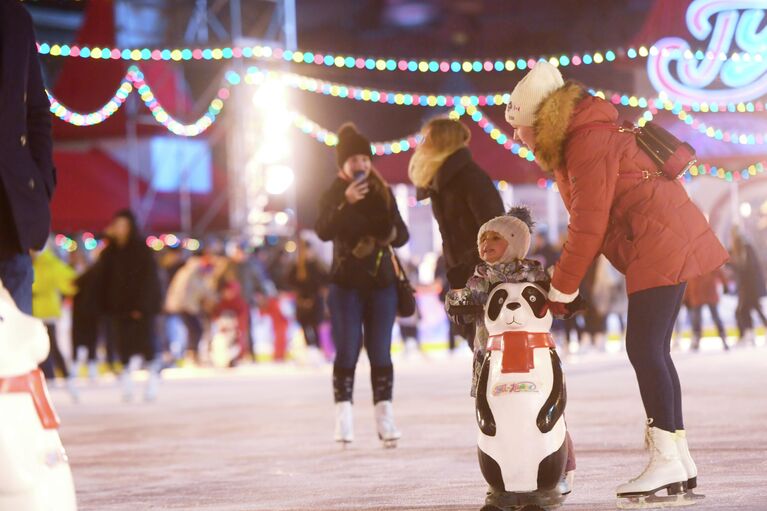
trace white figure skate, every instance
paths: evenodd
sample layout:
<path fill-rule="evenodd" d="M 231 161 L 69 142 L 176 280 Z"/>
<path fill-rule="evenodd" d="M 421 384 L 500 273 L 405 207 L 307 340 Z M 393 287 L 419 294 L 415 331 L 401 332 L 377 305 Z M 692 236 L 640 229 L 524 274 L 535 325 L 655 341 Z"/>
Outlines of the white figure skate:
<path fill-rule="evenodd" d="M 397 428 L 394 421 L 392 401 L 380 401 L 375 406 L 375 416 L 378 434 L 379 438 L 383 443 L 384 448 L 396 448 L 398 439 L 401 438 L 401 433 Z"/>
<path fill-rule="evenodd" d="M 681 461 L 687 473 L 687 480 L 684 485 L 687 497 L 697 500 L 703 499 L 705 496 L 692 492 L 697 486 L 697 468 L 691 456 L 687 442 L 685 430 L 676 430 L 676 441 Z"/>
<path fill-rule="evenodd" d="M 680 452 L 677 443 L 677 435 L 648 425 L 646 435 L 646 444 L 650 452 L 650 459 L 648 465 L 639 476 L 619 486 L 616 491 L 618 500 L 617 507 L 621 509 L 639 509 L 687 506 L 695 504 L 697 499 L 692 498 L 684 491 L 688 480 L 688 473 L 680 457 Z M 658 494 L 665 491 L 666 495 Z"/>
<path fill-rule="evenodd" d="M 354 437 L 353 432 L 353 411 L 351 401 L 336 402 L 335 433 L 335 441 L 342 443 L 344 447 L 353 441 Z"/>

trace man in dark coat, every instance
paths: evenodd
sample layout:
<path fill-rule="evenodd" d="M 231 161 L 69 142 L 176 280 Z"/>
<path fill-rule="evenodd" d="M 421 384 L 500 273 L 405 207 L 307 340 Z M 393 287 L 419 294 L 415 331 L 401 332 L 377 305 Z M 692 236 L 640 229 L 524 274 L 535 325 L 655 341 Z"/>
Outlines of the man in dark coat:
<path fill-rule="evenodd" d="M 43 249 L 50 229 L 50 213 L 49 204 L 56 182 L 52 156 L 50 105 L 44 88 L 31 17 L 17 0 L 0 0 L 0 113 L 0 278 L 21 310 L 31 314 L 33 273 L 29 249 Z"/>

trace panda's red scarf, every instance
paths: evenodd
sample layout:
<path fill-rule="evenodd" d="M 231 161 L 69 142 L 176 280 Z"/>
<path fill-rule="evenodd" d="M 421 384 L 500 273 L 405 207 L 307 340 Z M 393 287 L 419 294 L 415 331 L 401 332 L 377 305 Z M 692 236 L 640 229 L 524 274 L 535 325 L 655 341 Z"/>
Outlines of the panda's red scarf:
<path fill-rule="evenodd" d="M 534 348 L 556 348 L 552 335 L 548 332 L 542 333 L 534 333 L 522 331 L 510 331 L 502 334 L 488 337 L 487 351 L 502 351 L 503 355 L 502 364 L 502 373 L 528 373 L 534 366 Z"/>
<path fill-rule="evenodd" d="M 31 397 L 40 420 L 44 429 L 56 429 L 60 426 L 60 421 L 52 406 L 47 390 L 45 379 L 41 370 L 36 369 L 25 374 L 13 377 L 0 378 L 0 394 L 7 393 L 29 393 Z"/>

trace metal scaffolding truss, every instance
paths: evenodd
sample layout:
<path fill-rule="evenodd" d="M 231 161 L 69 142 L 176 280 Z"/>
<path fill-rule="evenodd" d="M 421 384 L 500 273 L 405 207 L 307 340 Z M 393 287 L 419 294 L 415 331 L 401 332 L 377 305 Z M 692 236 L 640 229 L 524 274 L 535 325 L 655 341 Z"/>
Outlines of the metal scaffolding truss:
<path fill-rule="evenodd" d="M 165 47 L 179 45 L 194 46 L 266 44 L 291 49 L 297 48 L 296 15 L 295 0 L 151 0 L 115 0 L 115 13 L 118 47 Z M 253 218 L 260 218 L 269 199 L 264 184 L 264 167 L 255 163 L 254 134 L 262 128 L 252 103 L 254 87 L 244 85 L 233 89 L 227 112 L 227 122 L 215 130 L 209 140 L 226 136 L 229 187 L 227 195 L 214 200 L 211 208 L 196 225 L 192 225 L 189 192 L 182 187 L 180 195 L 181 229 L 190 232 L 203 230 L 220 209 L 228 205 L 231 229 L 251 238 L 255 236 L 252 226 Z M 136 158 L 132 158 L 130 187 L 131 207 L 135 210 L 140 221 L 144 223 L 156 192 L 152 186 L 142 195 L 139 189 L 140 170 Z M 139 153 L 137 125 L 150 122 L 149 116 L 141 115 L 132 95 L 128 104 L 128 143 L 132 153 Z M 244 62 L 235 60 L 232 64 L 237 71 L 244 72 Z M 178 169 L 185 176 L 186 169 Z M 268 228 L 264 234 L 272 233 Z"/>

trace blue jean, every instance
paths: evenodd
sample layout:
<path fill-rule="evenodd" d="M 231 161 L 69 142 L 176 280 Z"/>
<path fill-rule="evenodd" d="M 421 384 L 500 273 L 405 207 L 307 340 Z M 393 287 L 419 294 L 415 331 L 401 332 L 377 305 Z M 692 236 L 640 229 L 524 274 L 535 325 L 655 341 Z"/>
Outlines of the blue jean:
<path fill-rule="evenodd" d="M 32 287 L 34 276 L 31 256 L 25 254 L 20 254 L 8 259 L 0 260 L 0 279 L 3 285 L 10 293 L 20 310 L 28 314 L 32 314 Z"/>
<path fill-rule="evenodd" d="M 392 365 L 391 354 L 392 332 L 396 316 L 397 302 L 396 283 L 381 289 L 362 290 L 347 288 L 332 284 L 329 290 L 329 304 L 332 332 L 337 354 L 335 364 L 337 368 L 350 369 L 355 368 L 363 344 L 367 351 L 371 367 L 388 367 Z"/>

